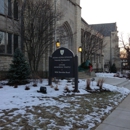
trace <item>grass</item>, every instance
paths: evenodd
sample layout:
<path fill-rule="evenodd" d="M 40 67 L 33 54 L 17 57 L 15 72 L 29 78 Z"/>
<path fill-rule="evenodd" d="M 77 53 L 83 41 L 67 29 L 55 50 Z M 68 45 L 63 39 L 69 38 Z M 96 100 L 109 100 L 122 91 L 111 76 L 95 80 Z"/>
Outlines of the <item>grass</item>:
<path fill-rule="evenodd" d="M 41 130 L 51 129 L 54 130 L 58 130 L 68 126 L 72 128 L 67 128 L 70 130 L 74 130 L 80 128 L 88 129 L 93 130 L 104 120 L 117 105 L 117 104 L 123 100 L 123 96 L 119 93 L 109 92 L 103 92 L 101 93 L 96 93 L 79 96 L 61 96 L 53 99 L 56 104 L 50 106 L 45 104 L 42 104 L 38 106 L 28 107 L 30 106 L 28 106 L 23 109 L 27 112 L 25 114 L 17 113 L 19 114 L 15 114 L 13 113 L 18 111 L 18 109 L 7 110 L 3 110 L 0 114 L 3 114 L 0 119 L 0 124 L 1 130 L 5 130 L 6 129 L 8 130 L 13 128 L 14 129 L 19 129 L 23 130 L 28 129 L 32 129 L 36 126 L 37 128 L 41 128 Z M 106 111 L 106 107 L 107 108 L 113 108 L 108 112 Z M 52 99 L 48 98 L 44 99 L 45 100 L 52 100 Z M 90 124 L 94 124 L 94 125 L 90 127 Z"/>

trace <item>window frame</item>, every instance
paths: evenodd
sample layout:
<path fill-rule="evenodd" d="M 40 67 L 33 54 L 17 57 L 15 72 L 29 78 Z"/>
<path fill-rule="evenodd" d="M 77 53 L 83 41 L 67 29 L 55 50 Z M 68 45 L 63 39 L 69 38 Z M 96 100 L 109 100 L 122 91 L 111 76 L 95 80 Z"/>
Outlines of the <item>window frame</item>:
<path fill-rule="evenodd" d="M 4 43 L 5 47 L 4 45 L 4 51 L 2 52 L 0 52 L 0 55 L 13 55 L 15 50 L 15 49 L 20 48 L 21 50 L 20 41 L 20 36 L 18 34 L 14 34 L 9 32 L 5 32 L 0 30 L 0 32 L 3 32 L 4 34 Z"/>
<path fill-rule="evenodd" d="M 0 13 L 1 15 L 5 15 L 5 1 L 4 0 L 0 0 Z M 4 2 L 2 3 L 2 2 Z M 2 7 L 2 6 L 4 6 Z M 3 5 L 2 4 L 3 4 Z"/>
<path fill-rule="evenodd" d="M 13 50 L 12 52 L 12 48 L 13 42 L 12 41 L 13 37 L 12 39 L 13 35 L 11 33 L 7 33 L 7 38 L 8 36 L 7 43 L 7 47 L 6 45 L 7 53 L 8 54 L 12 54 Z"/>
<path fill-rule="evenodd" d="M 17 4 L 16 0 L 14 0 L 13 7 L 13 15 L 14 19 L 18 19 L 18 2 Z"/>
<path fill-rule="evenodd" d="M 3 39 L 0 41 L 3 41 L 4 48 L 3 46 L 4 50 L 3 52 L 0 52 L 0 54 L 5 54 L 6 52 L 6 43 L 5 38 L 6 40 L 5 36 L 6 38 L 6 33 L 5 32 L 0 30 L 0 33 L 1 31 L 4 35 L 3 34 Z M 0 47 L 2 45 L 0 42 Z"/>
<path fill-rule="evenodd" d="M 8 12 L 7 10 L 7 15 L 10 17 L 12 17 L 12 4 L 11 0 L 8 0 L 7 6 Z"/>

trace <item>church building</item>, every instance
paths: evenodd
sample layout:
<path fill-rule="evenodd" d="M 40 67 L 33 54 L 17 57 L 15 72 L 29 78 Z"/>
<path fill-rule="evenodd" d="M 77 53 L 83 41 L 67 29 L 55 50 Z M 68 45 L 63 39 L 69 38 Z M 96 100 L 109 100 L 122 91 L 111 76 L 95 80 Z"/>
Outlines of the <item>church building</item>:
<path fill-rule="evenodd" d="M 117 57 L 117 53 L 119 53 L 119 49 L 117 49 L 117 52 L 114 51 L 118 44 L 117 30 L 116 23 L 104 24 L 89 25 L 82 17 L 81 19 L 81 13 L 82 9 L 80 5 L 80 0 L 51 0 L 49 1 L 55 5 L 54 10 L 56 11 L 60 11 L 63 13 L 63 17 L 58 21 L 56 23 L 56 28 L 58 28 L 58 26 L 62 26 L 63 30 L 63 35 L 66 36 L 66 39 L 62 39 L 58 34 L 56 31 L 54 41 L 55 43 L 58 39 L 61 47 L 65 47 L 73 51 L 76 56 L 77 54 L 78 58 L 78 63 L 79 65 L 83 62 L 89 59 L 90 61 L 93 65 L 93 69 L 96 71 L 104 71 L 104 66 L 109 66 L 109 63 L 114 63 L 115 61 L 118 67 L 120 66 L 120 60 L 118 55 Z M 19 4 L 18 5 L 16 0 L 12 1 L 13 0 L 0 0 L 0 54 L 0 75 L 4 74 L 9 68 L 10 62 L 11 64 L 12 57 L 16 48 L 22 48 L 21 42 L 22 38 L 21 38 L 19 30 L 16 27 L 20 21 L 21 20 L 20 9 L 21 8 Z M 43 55 L 43 59 L 39 67 L 39 71 L 46 72 L 48 71 L 48 57 L 52 54 L 50 53 Z M 94 46 L 95 40 L 92 39 L 96 39 L 97 43 L 95 44 L 100 46 L 96 52 L 92 51 L 91 55 L 87 52 L 86 51 L 90 42 L 87 42 L 91 40 Z M 78 51 L 79 47 L 82 47 L 82 52 Z M 106 43 L 106 45 L 103 49 L 102 45 Z M 53 47 L 53 51 L 55 51 L 56 47 Z M 102 26 L 103 30 L 101 32 L 101 28 Z"/>

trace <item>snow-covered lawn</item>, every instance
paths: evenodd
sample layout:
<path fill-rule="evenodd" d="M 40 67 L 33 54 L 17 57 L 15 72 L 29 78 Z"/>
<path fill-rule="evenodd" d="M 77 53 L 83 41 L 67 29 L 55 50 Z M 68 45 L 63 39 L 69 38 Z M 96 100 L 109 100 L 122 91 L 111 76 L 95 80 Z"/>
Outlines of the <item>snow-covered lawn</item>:
<path fill-rule="evenodd" d="M 0 84 L 3 88 L 0 88 L 0 130 L 8 129 L 19 130 L 24 130 L 36 128 L 38 130 L 53 130 L 51 129 L 60 130 L 70 130 L 77 129 L 81 130 L 81 128 L 86 129 L 84 130 L 89 130 L 97 126 L 114 108 L 116 106 L 128 95 L 130 91 L 126 88 L 114 86 L 107 84 L 103 84 L 103 88 L 109 89 L 112 92 L 94 93 L 90 94 L 85 90 L 86 86 L 86 79 L 79 79 L 79 89 L 80 93 L 64 93 L 64 89 L 67 85 L 70 90 L 73 90 L 73 82 L 69 82 L 66 80 L 60 80 L 58 83 L 59 92 L 54 90 L 56 85 L 53 81 L 53 87 L 48 85 L 47 79 L 43 79 L 42 83 L 39 81 L 37 81 L 37 87 L 33 87 L 33 81 L 26 85 L 19 85 L 17 89 L 12 86 L 3 85 L 1 84 L 8 81 L 1 81 Z M 36 90 L 40 90 L 40 87 L 47 87 L 47 94 L 39 93 Z M 97 89 L 96 82 L 95 81 L 91 82 L 91 89 Z M 113 75 L 109 75 L 104 73 L 105 74 L 97 74 L 97 76 L 106 77 L 108 76 L 114 78 Z M 25 86 L 30 87 L 30 90 L 25 90 Z"/>

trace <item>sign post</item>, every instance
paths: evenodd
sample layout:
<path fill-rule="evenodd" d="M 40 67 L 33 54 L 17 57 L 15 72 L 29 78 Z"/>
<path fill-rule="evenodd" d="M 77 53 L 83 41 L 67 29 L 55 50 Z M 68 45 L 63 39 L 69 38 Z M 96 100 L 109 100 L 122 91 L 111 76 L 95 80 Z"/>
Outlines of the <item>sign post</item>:
<path fill-rule="evenodd" d="M 53 77 L 64 78 L 75 78 L 75 87 L 74 92 L 78 92 L 78 57 L 73 55 L 75 54 L 70 50 L 66 48 L 62 47 L 58 49 L 52 54 L 52 57 L 49 57 L 49 77 L 48 84 L 51 85 L 52 83 L 52 79 Z"/>

